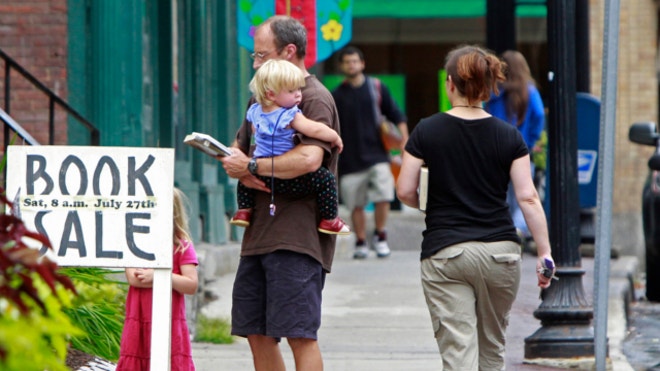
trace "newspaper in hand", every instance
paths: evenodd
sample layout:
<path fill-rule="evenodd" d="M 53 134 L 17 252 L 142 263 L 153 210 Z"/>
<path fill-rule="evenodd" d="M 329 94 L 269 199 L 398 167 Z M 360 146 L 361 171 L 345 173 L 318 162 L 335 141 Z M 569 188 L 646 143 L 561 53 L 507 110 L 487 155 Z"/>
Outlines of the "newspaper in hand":
<path fill-rule="evenodd" d="M 419 197 L 419 210 L 425 212 L 426 210 L 428 194 L 428 167 L 424 166 L 420 168 L 419 191 L 418 190 Z"/>
<path fill-rule="evenodd" d="M 222 156 L 229 156 L 232 154 L 232 150 L 211 136 L 207 134 L 195 132 L 190 133 L 184 139 L 184 143 L 193 147 L 213 157 Z"/>

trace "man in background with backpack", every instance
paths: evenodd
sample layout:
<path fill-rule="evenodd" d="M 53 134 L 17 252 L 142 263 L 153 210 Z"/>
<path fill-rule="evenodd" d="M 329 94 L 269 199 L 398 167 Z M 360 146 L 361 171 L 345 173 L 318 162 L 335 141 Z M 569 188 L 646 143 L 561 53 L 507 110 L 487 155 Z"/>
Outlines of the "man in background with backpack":
<path fill-rule="evenodd" d="M 338 53 L 339 68 L 345 76 L 344 82 L 332 92 L 339 114 L 342 139 L 344 143 L 344 149 L 339 159 L 339 184 L 341 201 L 351 212 L 352 228 L 356 234 L 356 245 L 353 257 L 357 259 L 367 258 L 369 250 L 367 245 L 366 220 L 365 208 L 370 201 L 374 203 L 374 215 L 375 229 L 371 246 L 376 252 L 377 256 L 383 258 L 391 255 L 387 242 L 386 225 L 391 202 L 394 198 L 394 179 L 390 167 L 390 156 L 381 139 L 381 131 L 380 127 L 383 117 L 396 124 L 401 134 L 403 147 L 408 137 L 407 118 L 396 105 L 389 91 L 378 79 L 366 76 L 363 72 L 365 65 L 363 53 L 353 46 L 348 46 Z"/>

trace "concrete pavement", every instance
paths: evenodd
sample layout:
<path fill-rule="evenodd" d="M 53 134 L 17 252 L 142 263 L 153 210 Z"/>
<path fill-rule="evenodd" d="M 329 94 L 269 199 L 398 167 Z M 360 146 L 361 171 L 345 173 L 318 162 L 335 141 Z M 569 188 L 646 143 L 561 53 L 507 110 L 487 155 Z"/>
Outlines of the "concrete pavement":
<path fill-rule="evenodd" d="M 319 334 L 319 342 L 323 355 L 326 370 L 392 370 L 411 371 L 438 370 L 440 361 L 419 279 L 419 249 L 423 227 L 423 216 L 415 211 L 393 212 L 388 224 L 390 245 L 393 251 L 389 258 L 379 259 L 372 255 L 367 260 L 352 260 L 352 236 L 339 239 L 332 273 L 327 276 L 324 294 L 322 325 Z M 506 370 L 553 370 L 557 367 L 591 369 L 594 360 L 562 362 L 548 359 L 547 366 L 524 364 L 524 338 L 534 333 L 540 326 L 540 321 L 533 317 L 533 311 L 540 305 L 539 290 L 536 285 L 534 256 L 525 254 L 523 261 L 523 277 L 520 290 L 511 314 L 511 323 L 507 332 Z M 630 298 L 631 276 L 636 269 L 636 260 L 622 257 L 612 261 L 610 291 L 608 336 L 610 349 L 609 369 L 617 371 L 633 370 L 620 348 L 626 334 L 626 298 Z M 214 267 L 206 272 L 216 278 L 205 287 L 212 292 L 219 298 L 202 308 L 202 313 L 209 317 L 229 318 L 234 263 L 227 262 L 237 258 L 238 246 L 227 245 L 204 251 L 204 264 Z M 245 339 L 239 338 L 232 345 L 193 344 L 193 356 L 198 370 L 253 370 L 249 347 Z M 593 281 L 593 258 L 583 258 L 584 279 L 583 284 L 587 299 L 592 303 Z M 290 349 L 284 341 L 281 347 L 288 370 L 295 369 Z M 224 274 L 217 276 L 221 269 L 215 268 L 218 260 L 226 267 Z"/>

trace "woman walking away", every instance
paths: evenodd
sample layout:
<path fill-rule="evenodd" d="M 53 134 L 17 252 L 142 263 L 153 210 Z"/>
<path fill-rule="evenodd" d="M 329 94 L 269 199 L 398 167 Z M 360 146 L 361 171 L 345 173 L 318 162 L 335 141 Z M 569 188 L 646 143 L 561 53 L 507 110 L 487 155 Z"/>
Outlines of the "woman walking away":
<path fill-rule="evenodd" d="M 521 134 L 530 153 L 531 160 L 531 152 L 540 138 L 544 127 L 545 116 L 543 103 L 539 92 L 531 75 L 529 66 L 525 58 L 520 52 L 510 50 L 502 53 L 502 60 L 507 64 L 506 81 L 501 84 L 501 94 L 492 94 L 490 101 L 486 103 L 485 108 L 492 115 L 503 120 L 516 127 Z M 510 214 L 520 236 L 525 240 L 530 236 L 528 229 L 514 193 L 513 188 L 510 183 L 507 198 L 507 202 L 510 209 Z M 531 161 L 530 177 L 534 178 L 535 166 Z"/>
<path fill-rule="evenodd" d="M 503 69 L 505 65 L 495 56 L 478 47 L 465 45 L 451 51 L 446 60 L 447 78 L 445 88 L 453 108 L 445 113 L 438 113 L 421 120 L 412 132 L 405 148 L 401 172 L 397 184 L 397 196 L 408 206 L 419 207 L 418 191 L 421 167 L 427 165 L 429 174 L 427 206 L 421 256 L 421 274 L 423 287 L 442 361 L 444 370 L 504 370 L 505 333 L 511 308 L 519 287 L 521 271 L 520 241 L 509 214 L 506 199 L 508 182 L 512 182 L 524 215 L 538 248 L 537 267 L 541 273 L 544 259 L 553 267 L 545 215 L 530 175 L 529 153 L 523 139 L 515 127 L 486 113 L 481 107 L 504 78 Z M 539 272 L 536 277 L 541 288 L 549 287 L 551 279 Z"/>

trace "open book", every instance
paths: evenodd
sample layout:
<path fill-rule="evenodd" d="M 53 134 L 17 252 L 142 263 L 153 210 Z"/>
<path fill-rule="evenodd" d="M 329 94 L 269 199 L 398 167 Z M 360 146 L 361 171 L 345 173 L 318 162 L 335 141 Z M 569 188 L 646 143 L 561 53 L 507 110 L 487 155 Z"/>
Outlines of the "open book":
<path fill-rule="evenodd" d="M 213 157 L 220 156 L 228 156 L 232 154 L 232 150 L 211 136 L 207 134 L 195 132 L 190 133 L 184 139 L 184 143 L 193 147 Z"/>
<path fill-rule="evenodd" d="M 426 210 L 428 194 L 428 167 L 424 166 L 420 168 L 419 191 L 418 190 L 419 197 L 419 210 L 425 212 Z"/>

